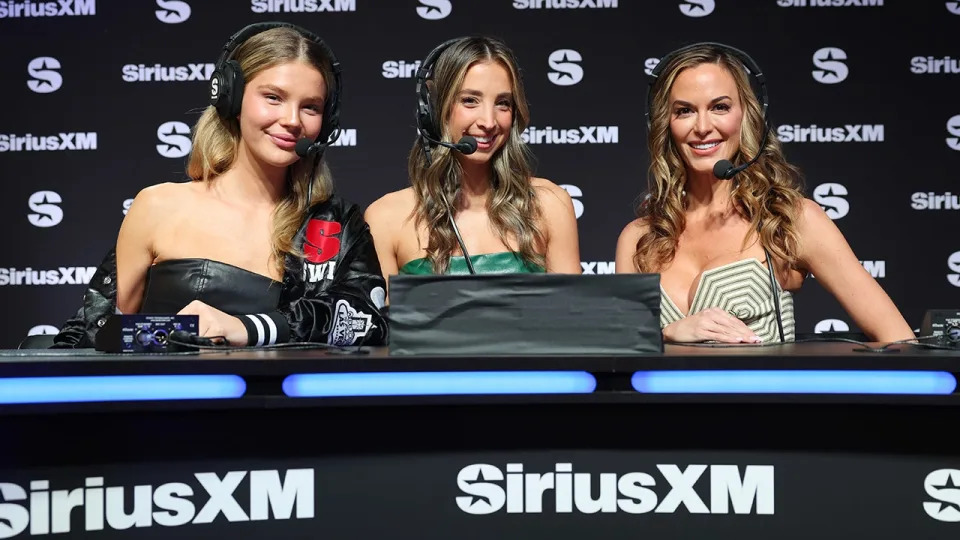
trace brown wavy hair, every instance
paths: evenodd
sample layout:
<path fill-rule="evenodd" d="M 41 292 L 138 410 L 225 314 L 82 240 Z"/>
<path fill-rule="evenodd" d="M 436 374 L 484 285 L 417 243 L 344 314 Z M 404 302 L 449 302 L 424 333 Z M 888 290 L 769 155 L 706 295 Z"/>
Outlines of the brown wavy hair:
<path fill-rule="evenodd" d="M 750 83 L 749 76 L 740 60 L 723 48 L 707 45 L 692 48 L 670 59 L 652 88 L 648 148 L 651 159 L 648 177 L 648 195 L 638 208 L 638 215 L 650 227 L 638 240 L 633 260 L 640 272 L 655 272 L 673 260 L 680 235 L 685 229 L 685 212 L 687 205 L 685 194 L 686 173 L 684 163 L 670 133 L 670 91 L 677 77 L 683 70 L 707 63 L 717 64 L 731 74 L 735 82 L 744 113 L 741 124 L 740 148 L 731 160 L 735 166 L 745 163 L 759 152 L 764 129 L 763 110 Z M 779 140 L 770 132 L 758 161 L 734 177 L 731 198 L 735 210 L 750 222 L 752 229 L 758 231 L 760 242 L 775 257 L 792 266 L 797 262 L 799 238 L 797 221 L 803 198 L 800 170 L 786 161 Z"/>
<path fill-rule="evenodd" d="M 529 111 L 517 62 L 513 53 L 502 41 L 489 37 L 478 36 L 465 38 L 455 42 L 442 52 L 434 65 L 433 77 L 429 82 L 433 108 L 439 121 L 443 141 L 452 141 L 446 125 L 469 68 L 478 62 L 497 62 L 510 73 L 512 88 L 512 125 L 506 142 L 491 158 L 493 192 L 487 207 L 489 218 L 503 245 L 510 246 L 509 235 L 514 234 L 518 243 L 517 253 L 527 264 L 545 266 L 546 241 L 538 225 L 542 211 L 532 184 L 533 156 L 521 135 L 529 123 Z M 440 145 L 431 149 L 432 161 L 428 163 L 423 147 L 424 141 L 418 136 L 408 157 L 408 173 L 417 203 L 414 215 L 417 227 L 425 225 L 430 234 L 426 251 L 435 273 L 446 273 L 450 258 L 458 246 L 455 234 L 448 220 L 446 201 L 455 209 L 460 201 L 463 170 L 452 151 Z"/>
<path fill-rule="evenodd" d="M 303 256 L 293 244 L 293 238 L 302 224 L 303 214 L 310 206 L 327 200 L 333 193 L 332 178 L 326 163 L 320 156 L 313 159 L 302 159 L 289 166 L 287 172 L 287 194 L 277 205 L 273 213 L 272 258 L 282 274 L 286 254 Z M 319 45 L 290 28 L 278 27 L 256 34 L 237 47 L 232 56 L 239 64 L 247 82 L 265 70 L 289 62 L 301 62 L 311 65 L 321 73 L 327 89 L 327 98 L 334 85 L 334 77 L 330 59 L 326 57 Z M 187 167 L 187 175 L 195 181 L 209 181 L 229 170 L 235 161 L 241 136 L 238 118 L 222 119 L 212 105 L 206 108 L 194 127 L 192 149 Z"/>

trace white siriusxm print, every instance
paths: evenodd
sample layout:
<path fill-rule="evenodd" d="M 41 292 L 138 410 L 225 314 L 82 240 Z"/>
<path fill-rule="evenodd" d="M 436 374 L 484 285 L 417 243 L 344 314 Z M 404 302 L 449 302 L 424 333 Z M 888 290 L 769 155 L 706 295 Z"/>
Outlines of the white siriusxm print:
<path fill-rule="evenodd" d="M 0 18 L 45 17 L 96 15 L 96 0 L 59 0 L 55 2 L 31 1 L 0 1 Z"/>
<path fill-rule="evenodd" d="M 575 213 L 575 216 L 578 220 L 583 214 L 584 210 L 584 206 L 582 202 L 579 198 L 583 195 L 582 190 L 577 186 L 569 184 L 558 185 L 565 190 L 571 197 Z"/>
<path fill-rule="evenodd" d="M 960 115 L 955 115 L 948 120 L 946 126 L 947 132 L 952 136 L 945 139 L 948 147 L 954 150 L 960 151 Z"/>
<path fill-rule="evenodd" d="M 619 126 L 580 126 L 576 128 L 554 128 L 550 126 L 543 128 L 529 126 L 521 134 L 522 140 L 527 144 L 615 144 L 619 142 Z"/>
<path fill-rule="evenodd" d="M 885 0 L 777 0 L 777 5 L 781 7 L 883 7 Z"/>
<path fill-rule="evenodd" d="M 849 71 L 847 65 L 842 61 L 848 59 L 844 50 L 834 47 L 824 47 L 816 51 L 812 56 L 813 63 L 818 69 L 812 70 L 812 75 L 816 81 L 824 84 L 833 84 L 840 83 L 848 77 Z"/>
<path fill-rule="evenodd" d="M 221 477 L 215 472 L 196 472 L 188 482 L 171 482 L 157 485 L 105 486 L 105 477 L 85 477 L 83 485 L 70 489 L 52 489 L 48 480 L 29 481 L 29 491 L 19 484 L 0 482 L 0 539 L 14 537 L 28 530 L 31 536 L 86 531 L 121 530 L 159 526 L 170 527 L 194 524 L 207 524 L 218 521 L 236 522 L 314 518 L 315 508 L 314 469 L 288 469 L 282 477 L 279 470 L 231 471 Z M 237 490 L 247 477 L 249 496 L 246 510 L 237 500 Z M 133 500 L 128 514 L 127 500 Z"/>
<path fill-rule="evenodd" d="M 445 18 L 452 12 L 452 4 L 450 0 L 419 0 L 420 6 L 416 8 L 417 14 L 422 18 L 428 20 L 437 20 Z"/>
<path fill-rule="evenodd" d="M 27 80 L 27 85 L 30 90 L 36 93 L 49 93 L 57 91 L 62 85 L 63 79 L 58 70 L 62 67 L 60 63 L 56 58 L 44 56 L 32 59 L 28 64 L 27 69 L 28 73 L 32 78 Z"/>
<path fill-rule="evenodd" d="M 29 221 L 33 226 L 44 228 L 56 226 L 63 220 L 64 214 L 60 206 L 62 199 L 58 193 L 53 191 L 39 191 L 32 194 L 28 200 L 28 206 L 32 212 L 27 215 Z"/>
<path fill-rule="evenodd" d="M 582 273 L 586 275 L 615 274 L 615 261 L 581 261 L 581 265 Z"/>
<path fill-rule="evenodd" d="M 644 63 L 644 71 L 647 76 L 652 76 L 652 72 L 660 62 L 659 58 L 652 57 L 646 59 Z"/>
<path fill-rule="evenodd" d="M 947 262 L 948 268 L 954 273 L 947 274 L 947 278 L 949 282 L 952 285 L 956 287 L 960 287 L 960 251 L 956 251 L 949 256 Z"/>
<path fill-rule="evenodd" d="M 192 13 L 190 5 L 187 2 L 179 0 L 156 0 L 157 7 L 161 9 L 155 10 L 155 14 L 158 20 L 167 24 L 178 24 L 187 21 Z"/>
<path fill-rule="evenodd" d="M 847 215 L 850 209 L 849 204 L 845 197 L 849 193 L 844 185 L 837 183 L 824 183 L 817 186 L 813 192 L 813 199 L 820 204 L 828 216 L 833 220 L 839 219 Z"/>
<path fill-rule="evenodd" d="M 837 319 L 826 319 L 818 322 L 815 326 L 814 333 L 834 332 L 845 332 L 849 331 L 849 326 L 845 321 Z"/>
<path fill-rule="evenodd" d="M 924 478 L 924 489 L 927 495 L 935 501 L 923 501 L 923 508 L 927 515 L 939 521 L 956 523 L 960 521 L 960 470 L 952 469 L 940 469 L 931 472 Z"/>
<path fill-rule="evenodd" d="M 177 66 L 163 66 L 159 64 L 150 65 L 140 64 L 127 64 L 122 67 L 122 79 L 126 82 L 159 82 L 182 81 L 209 81 L 215 69 L 215 65 L 211 63 L 192 63 L 187 65 Z"/>
<path fill-rule="evenodd" d="M 21 270 L 16 268 L 0 268 L 0 286 L 13 286 L 26 285 L 30 286 L 43 285 L 67 285 L 88 284 L 90 280 L 96 271 L 96 267 L 62 267 L 46 270 L 42 269 L 38 270 L 30 267 Z M 0 527 L 2 527 L 2 513 L 3 505 L 0 503 Z"/>
<path fill-rule="evenodd" d="M 915 210 L 960 210 L 960 195 L 948 191 L 942 194 L 933 192 L 916 192 L 911 195 L 911 207 Z"/>
<path fill-rule="evenodd" d="M 488 515 L 504 510 L 508 513 L 543 513 L 548 505 L 558 514 L 578 512 L 586 514 L 623 512 L 632 514 L 655 513 L 673 514 L 683 508 L 687 514 L 746 514 L 773 515 L 775 511 L 774 488 L 774 467 L 769 465 L 747 465 L 742 475 L 738 465 L 689 465 L 684 468 L 671 464 L 658 464 L 656 476 L 644 472 L 606 473 L 573 472 L 573 463 L 555 463 L 553 471 L 538 474 L 524 471 L 523 463 L 507 463 L 504 471 L 492 464 L 472 464 L 462 468 L 457 475 L 457 485 L 464 496 L 456 496 L 456 504 L 465 514 Z M 709 506 L 694 488 L 702 476 L 709 481 Z M 662 499 L 652 488 L 657 486 L 670 487 Z M 543 503 L 552 499 L 553 505 Z"/>
<path fill-rule="evenodd" d="M 56 135 L 35 135 L 28 133 L 24 135 L 10 134 L 0 134 L 0 152 L 19 152 L 85 150 L 97 150 L 98 137 L 96 132 L 62 132 Z"/>
<path fill-rule="evenodd" d="M 548 64 L 554 71 L 548 72 L 548 78 L 554 85 L 567 86 L 578 84 L 583 78 L 584 72 L 583 68 L 578 63 L 582 61 L 582 57 L 578 51 L 571 49 L 560 49 L 552 52 L 548 58 Z"/>
<path fill-rule="evenodd" d="M 949 12 L 956 15 L 960 15 L 960 1 L 946 1 L 946 7 Z"/>
<path fill-rule="evenodd" d="M 916 56 L 911 59 L 911 72 L 917 74 L 938 74 L 942 73 L 949 74 L 956 74 L 960 73 L 960 59 L 947 56 L 940 58 L 932 56 Z"/>
<path fill-rule="evenodd" d="M 803 142 L 884 142 L 885 128 L 883 124 L 847 124 L 841 127 L 821 127 L 814 124 L 807 126 L 802 126 L 798 124 L 792 125 L 782 125 L 777 128 L 777 137 L 782 143 Z"/>
<path fill-rule="evenodd" d="M 513 0 L 513 7 L 516 9 L 571 9 L 594 8 L 618 8 L 618 0 Z"/>
<path fill-rule="evenodd" d="M 156 149 L 163 157 L 172 158 L 180 158 L 189 154 L 192 148 L 191 133 L 189 126 L 183 122 L 175 121 L 169 121 L 161 124 L 157 130 L 157 136 L 162 144 L 156 145 Z"/>
<path fill-rule="evenodd" d="M 414 78 L 421 64 L 421 60 L 411 61 L 398 60 L 400 61 L 391 60 L 383 62 L 381 75 L 386 79 L 405 78 Z"/>
<path fill-rule="evenodd" d="M 300 13 L 333 12 L 356 11 L 356 4 L 355 0 L 251 0 L 251 11 L 255 13 Z"/>
<path fill-rule="evenodd" d="M 715 0 L 685 0 L 680 2 L 679 7 L 680 11 L 685 15 L 689 17 L 703 17 L 711 14 L 715 8 Z"/>
<path fill-rule="evenodd" d="M 348 146 L 353 147 L 357 145 L 357 129 L 341 129 L 340 135 L 336 141 L 329 146 L 340 147 Z"/>

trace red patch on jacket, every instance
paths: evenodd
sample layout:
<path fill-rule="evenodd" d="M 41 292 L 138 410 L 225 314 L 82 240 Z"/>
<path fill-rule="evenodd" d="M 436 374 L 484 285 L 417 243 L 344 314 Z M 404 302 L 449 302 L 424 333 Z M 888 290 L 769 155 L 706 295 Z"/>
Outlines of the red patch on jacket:
<path fill-rule="evenodd" d="M 303 249 L 306 259 L 313 263 L 322 263 L 330 260 L 340 253 L 341 240 L 334 236 L 342 231 L 341 223 L 312 219 L 307 224 Z"/>

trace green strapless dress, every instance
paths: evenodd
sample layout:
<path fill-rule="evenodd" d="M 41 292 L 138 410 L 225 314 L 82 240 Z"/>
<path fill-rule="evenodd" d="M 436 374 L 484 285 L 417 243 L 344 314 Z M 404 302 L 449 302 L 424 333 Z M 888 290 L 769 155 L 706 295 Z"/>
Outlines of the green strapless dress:
<path fill-rule="evenodd" d="M 545 273 L 545 269 L 538 265 L 527 263 L 517 254 L 510 252 L 495 253 L 475 255 L 470 257 L 475 270 L 479 274 L 541 273 Z M 399 269 L 399 274 L 412 275 L 430 275 L 434 273 L 429 258 L 420 258 L 409 262 Z M 464 256 L 451 257 L 447 274 L 457 275 L 462 274 L 470 274 Z"/>

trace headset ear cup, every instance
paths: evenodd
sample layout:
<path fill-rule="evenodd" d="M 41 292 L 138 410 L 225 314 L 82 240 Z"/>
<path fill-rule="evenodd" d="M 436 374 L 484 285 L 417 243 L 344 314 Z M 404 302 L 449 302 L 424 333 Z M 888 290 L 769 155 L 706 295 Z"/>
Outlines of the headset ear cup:
<path fill-rule="evenodd" d="M 229 90 L 228 100 L 225 108 L 228 113 L 228 118 L 235 118 L 240 114 L 245 84 L 245 78 L 238 62 L 234 60 L 230 60 L 225 63 L 223 70 L 225 74 L 230 74 L 227 78 L 227 83 Z"/>

